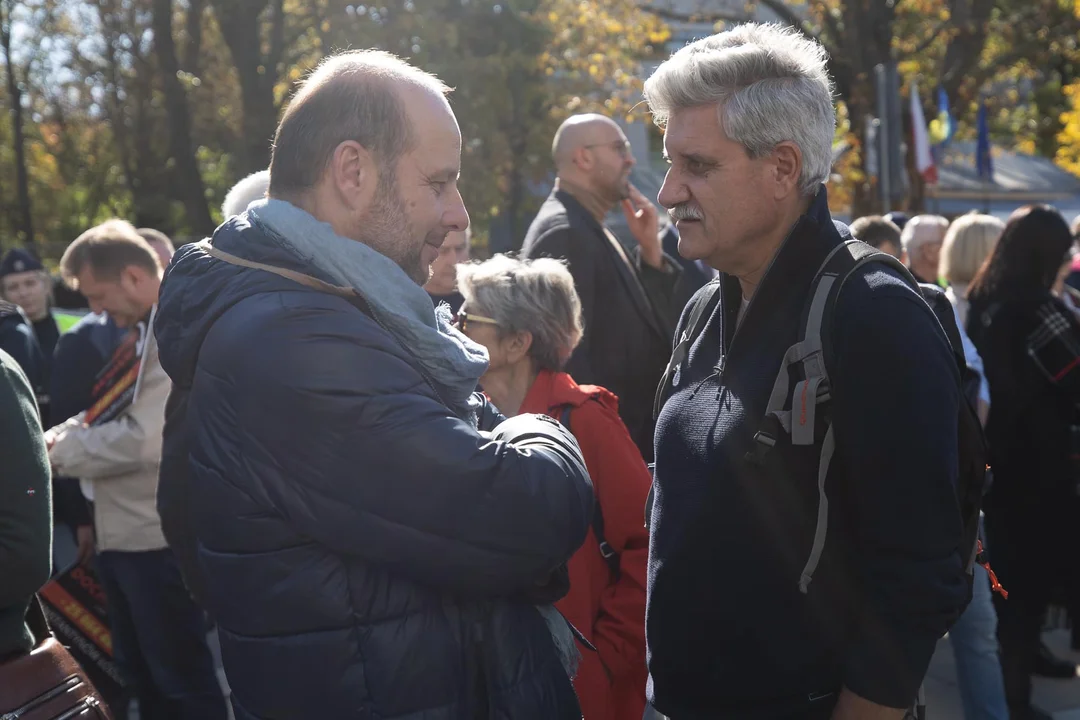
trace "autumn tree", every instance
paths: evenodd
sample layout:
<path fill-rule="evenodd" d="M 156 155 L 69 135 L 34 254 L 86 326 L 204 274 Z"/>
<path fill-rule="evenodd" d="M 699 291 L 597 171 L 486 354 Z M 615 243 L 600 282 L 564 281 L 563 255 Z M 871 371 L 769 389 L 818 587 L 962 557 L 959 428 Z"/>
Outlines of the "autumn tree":
<path fill-rule="evenodd" d="M 276 126 L 279 107 L 275 100 L 274 92 L 286 50 L 286 29 L 285 0 L 211 0 L 223 40 L 229 49 L 239 82 L 242 117 L 242 144 L 236 166 L 241 175 L 267 168 L 269 164 L 271 143 Z"/>
<path fill-rule="evenodd" d="M 1057 139 L 1059 145 L 1055 160 L 1065 169 L 1080 177 L 1080 80 L 1063 88 L 1063 92 L 1070 104 L 1069 109 L 1063 113 L 1060 119 L 1062 127 Z"/>
<path fill-rule="evenodd" d="M 856 169 L 843 175 L 851 195 L 854 215 L 872 210 L 875 200 L 865 173 L 865 115 L 876 115 L 874 69 L 877 64 L 897 63 L 904 88 L 917 78 L 927 116 L 932 117 L 937 85 L 945 88 L 956 116 L 964 127 L 973 127 L 979 95 L 989 89 L 1001 90 L 999 96 L 989 93 L 997 139 L 1052 156 L 1058 128 L 1057 118 L 1064 108 L 1061 87 L 1074 77 L 1075 51 L 1080 33 L 1074 0 L 898 0 L 894 2 L 843 0 L 751 0 L 746 6 L 750 16 L 761 8 L 823 44 L 830 56 L 830 71 L 836 82 L 838 99 L 849 119 L 846 141 L 853 149 L 847 159 L 858 158 Z M 1020 100 L 1018 88 L 1024 83 L 1035 87 L 1029 102 Z M 690 13 L 707 18 L 710 3 L 704 0 Z M 917 208 L 922 182 L 915 173 L 911 179 Z"/>
<path fill-rule="evenodd" d="M 210 233 L 215 225 L 209 211 L 203 181 L 197 164 L 191 129 L 191 122 L 186 91 L 181 80 L 172 26 L 173 0 L 153 0 L 152 11 L 155 52 L 161 67 L 161 76 L 169 129 L 169 143 L 177 184 L 176 193 L 183 203 L 189 216 L 189 224 L 192 230 L 198 233 Z"/>
<path fill-rule="evenodd" d="M 32 245 L 34 241 L 34 232 L 31 203 L 29 191 L 29 177 L 25 149 L 22 81 L 20 80 L 21 70 L 13 52 L 13 29 L 15 21 L 14 15 L 16 7 L 15 0 L 0 0 L 0 45 L 4 52 L 9 111 L 10 111 L 16 180 L 18 229 L 25 244 Z"/>
<path fill-rule="evenodd" d="M 463 134 L 462 192 L 481 241 L 493 224 L 516 246 L 542 197 L 537 194 L 551 178 L 550 144 L 558 123 L 574 112 L 599 111 L 621 118 L 640 97 L 641 63 L 668 37 L 661 21 L 629 0 L 471 0 L 404 0 L 389 7 L 336 6 L 331 1 L 319 6 L 325 25 L 314 39 L 321 48 L 372 47 L 393 52 L 436 74 L 455 89 L 450 98 Z"/>

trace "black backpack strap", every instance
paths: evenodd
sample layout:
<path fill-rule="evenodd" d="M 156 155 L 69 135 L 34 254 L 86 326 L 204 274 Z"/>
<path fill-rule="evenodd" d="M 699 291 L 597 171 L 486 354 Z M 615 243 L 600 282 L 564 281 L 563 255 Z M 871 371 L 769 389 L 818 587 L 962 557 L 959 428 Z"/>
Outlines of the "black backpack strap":
<path fill-rule="evenodd" d="M 594 503 L 594 510 L 591 523 L 594 534 L 598 542 L 601 555 L 608 565 L 613 574 L 617 577 L 620 571 L 620 558 L 618 554 L 606 540 L 604 519 L 598 495 Z M 575 406 L 567 404 L 562 406 L 559 416 L 559 422 L 569 431 L 573 434 L 571 426 L 571 413 Z"/>
<path fill-rule="evenodd" d="M 715 308 L 720 298 L 720 285 L 718 279 L 714 279 L 700 291 L 693 303 L 682 333 L 674 347 L 673 351 L 655 394 L 653 414 L 654 421 L 658 416 L 666 399 L 666 394 L 675 371 L 685 360 L 694 341 L 702 330 L 710 315 L 709 311 Z"/>
<path fill-rule="evenodd" d="M 918 281 L 911 275 L 910 270 L 898 259 L 871 246 L 856 240 L 850 240 L 834 250 L 829 259 L 823 266 L 815 283 L 832 277 L 832 285 L 816 327 L 811 327 L 807 324 L 815 319 L 808 315 L 804 324 L 804 332 L 816 332 L 821 339 L 824 363 L 829 367 L 833 366 L 832 331 L 832 321 L 837 300 L 844 285 L 859 269 L 870 263 L 883 265 L 897 273 L 919 296 L 924 297 Z M 839 252 L 842 248 L 847 252 Z"/>
<path fill-rule="evenodd" d="M 798 341 L 786 352 L 775 381 L 761 426 L 754 438 L 754 447 L 747 459 L 757 463 L 775 446 L 781 434 L 789 437 L 792 445 L 803 446 L 821 445 L 817 475 L 819 499 L 813 545 L 799 580 L 800 591 L 806 593 L 821 558 L 827 534 L 829 504 L 825 485 L 835 448 L 835 436 L 830 420 L 819 408 L 831 398 L 829 368 L 833 366 L 831 338 L 833 317 L 837 300 L 846 281 L 864 265 L 871 262 L 882 263 L 896 270 L 918 293 L 918 285 L 904 266 L 895 258 L 856 240 L 850 240 L 839 245 L 828 254 L 815 275 L 810 288 L 809 299 L 804 308 Z M 794 365 L 798 368 L 796 385 L 791 389 L 791 371 Z M 824 434 L 819 431 L 818 422 L 824 423 Z"/>

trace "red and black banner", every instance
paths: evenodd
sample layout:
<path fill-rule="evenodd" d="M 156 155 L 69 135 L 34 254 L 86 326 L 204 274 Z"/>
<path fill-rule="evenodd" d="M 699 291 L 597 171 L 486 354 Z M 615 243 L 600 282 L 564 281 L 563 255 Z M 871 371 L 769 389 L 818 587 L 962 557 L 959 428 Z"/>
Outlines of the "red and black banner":
<path fill-rule="evenodd" d="M 90 567 L 77 564 L 55 577 L 38 592 L 49 624 L 56 638 L 67 648 L 82 667 L 107 704 L 118 708 L 124 699 L 123 681 L 113 655 L 113 646 L 106 613 L 106 598 L 104 588 Z"/>
<path fill-rule="evenodd" d="M 140 332 L 137 327 L 126 334 L 108 362 L 97 377 L 91 393 L 92 403 L 85 416 L 84 421 L 89 427 L 108 422 L 114 419 L 130 406 L 133 400 L 141 362 L 139 347 Z"/>

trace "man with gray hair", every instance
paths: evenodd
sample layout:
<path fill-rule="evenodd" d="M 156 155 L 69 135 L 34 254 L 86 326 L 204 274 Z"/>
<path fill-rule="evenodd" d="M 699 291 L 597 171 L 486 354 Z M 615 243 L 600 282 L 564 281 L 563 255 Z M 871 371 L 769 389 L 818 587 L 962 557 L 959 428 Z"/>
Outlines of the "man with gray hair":
<path fill-rule="evenodd" d="M 949 225 L 948 219 L 938 215 L 917 215 L 905 224 L 901 236 L 903 259 L 915 278 L 921 283 L 936 284 L 939 276 L 940 253 Z"/>
<path fill-rule="evenodd" d="M 849 230 L 831 219 L 824 184 L 829 175 L 835 119 L 826 52 L 795 29 L 749 23 L 690 44 L 659 66 L 644 87 L 654 119 L 665 128 L 665 153 L 671 165 L 658 199 L 678 225 L 680 255 L 703 260 L 721 273 L 688 304 L 676 332 L 677 343 L 659 392 L 646 628 L 650 677 L 647 696 L 655 709 L 675 720 L 767 718 L 899 719 L 914 702 L 937 641 L 967 601 L 961 517 L 954 486 L 958 476 L 959 371 L 950 345 L 932 312 L 904 271 L 881 258 L 857 267 Z"/>
<path fill-rule="evenodd" d="M 159 498 L 164 526 L 190 585 L 217 623 L 237 720 L 332 718 L 339 720 L 502 717 L 517 720 L 580 720 L 570 677 L 577 660 L 572 631 L 551 605 L 569 590 L 565 563 L 585 539 L 592 513 L 592 488 L 574 437 L 549 418 L 525 414 L 505 421 L 474 389 L 488 366 L 487 351 L 453 327 L 448 307 L 434 304 L 422 288 L 447 234 L 464 231 L 470 223 L 458 188 L 461 136 L 442 81 L 385 52 L 357 51 L 327 57 L 299 87 L 278 125 L 271 162 L 268 197 L 223 224 L 210 239 L 180 249 L 163 283 L 156 328 L 163 366 L 176 383 L 164 437 L 173 471 L 163 469 Z"/>

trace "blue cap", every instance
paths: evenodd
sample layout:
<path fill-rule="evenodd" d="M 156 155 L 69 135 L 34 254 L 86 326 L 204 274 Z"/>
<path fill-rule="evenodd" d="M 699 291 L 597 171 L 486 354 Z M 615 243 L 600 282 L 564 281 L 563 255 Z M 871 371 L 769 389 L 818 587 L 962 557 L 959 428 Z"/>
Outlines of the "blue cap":
<path fill-rule="evenodd" d="M 21 248 L 12 248 L 0 261 L 0 279 L 12 274 L 33 271 L 44 270 L 44 266 L 32 253 L 25 249 Z"/>

